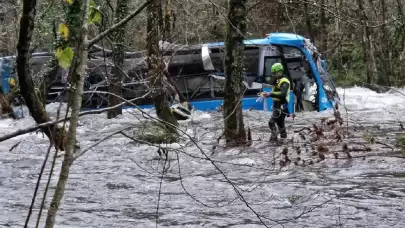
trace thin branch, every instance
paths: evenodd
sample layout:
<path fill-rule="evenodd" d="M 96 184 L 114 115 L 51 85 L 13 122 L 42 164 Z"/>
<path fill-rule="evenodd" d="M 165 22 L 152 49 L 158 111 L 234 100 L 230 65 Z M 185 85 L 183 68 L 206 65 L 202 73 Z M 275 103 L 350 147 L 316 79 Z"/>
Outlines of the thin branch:
<path fill-rule="evenodd" d="M 44 208 L 47 195 L 52 177 L 54 170 L 54 169 L 58 155 L 59 149 L 58 147 L 55 147 L 55 151 L 49 173 L 48 178 L 43 195 L 41 204 L 39 212 L 37 217 L 36 228 L 40 227 L 39 226 L 39 224 L 42 214 L 43 208 Z M 61 144 L 63 140 L 65 132 L 67 120 L 62 122 L 63 123 L 62 127 L 58 133 L 59 135 L 57 145 Z M 60 113 L 62 106 L 62 101 L 59 102 L 59 107 L 58 107 L 56 119 L 59 119 Z M 55 124 L 53 127 L 53 135 L 56 135 L 57 126 Z M 70 105 L 68 104 L 66 108 L 65 119 L 67 116 Z M 66 90 L 63 91 L 66 92 Z"/>
<path fill-rule="evenodd" d="M 148 0 L 144 3 L 137 9 L 124 18 L 124 19 L 117 23 L 113 25 L 108 29 L 103 32 L 88 42 L 88 47 L 90 47 L 99 41 L 110 33 L 122 26 L 139 14 L 142 10 L 152 2 L 156 0 Z"/>
<path fill-rule="evenodd" d="M 91 145 L 85 149 L 74 155 L 73 161 L 77 159 L 77 158 L 81 156 L 85 153 L 90 150 L 94 147 L 98 145 L 104 141 L 117 134 L 121 133 L 123 131 L 128 129 L 132 127 L 133 126 L 127 126 L 127 127 L 120 129 L 109 134 L 104 137 Z"/>
<path fill-rule="evenodd" d="M 14 132 L 0 137 L 0 142 L 25 134 L 36 131 L 36 130 L 59 123 L 65 121 L 70 120 L 71 116 L 65 118 L 47 122 L 31 127 L 25 129 L 21 129 Z M 132 102 L 141 99 L 149 95 L 150 91 L 149 92 L 142 96 L 143 97 L 135 98 L 130 100 L 126 100 L 123 102 L 114 106 L 106 108 L 88 111 L 86 111 L 79 113 L 79 116 L 83 116 L 93 114 L 100 114 L 107 111 L 111 110 L 126 104 L 128 103 L 136 105 Z M 105 93 L 107 92 L 102 92 Z"/>
<path fill-rule="evenodd" d="M 159 215 L 159 208 L 161 195 L 161 191 L 163 182 L 164 174 L 165 174 L 165 170 L 167 162 L 167 156 L 166 158 L 163 166 L 162 173 L 160 180 L 158 195 L 158 199 L 156 211 L 156 228 L 158 227 Z"/>
<path fill-rule="evenodd" d="M 48 159 L 52 147 L 53 145 L 51 140 L 49 146 L 42 165 L 41 168 L 38 178 L 35 188 L 33 196 L 31 202 L 27 217 L 25 223 L 24 228 L 27 228 L 32 212 L 36 197 L 39 187 L 42 176 Z"/>

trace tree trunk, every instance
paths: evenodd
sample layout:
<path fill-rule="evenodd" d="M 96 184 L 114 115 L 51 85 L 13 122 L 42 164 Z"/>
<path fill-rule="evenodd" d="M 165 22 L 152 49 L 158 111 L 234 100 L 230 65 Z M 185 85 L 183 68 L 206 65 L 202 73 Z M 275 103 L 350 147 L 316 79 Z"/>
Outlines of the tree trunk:
<path fill-rule="evenodd" d="M 175 27 L 175 18 L 174 11 L 171 4 L 171 0 L 167 0 L 166 3 L 165 7 L 164 24 L 164 33 L 163 40 L 170 42 L 172 41 L 172 32 Z"/>
<path fill-rule="evenodd" d="M 160 16 L 161 4 L 161 0 L 156 0 L 147 6 L 147 37 L 148 69 L 148 75 L 150 83 L 152 90 L 152 97 L 158 118 L 162 120 L 165 124 L 168 130 L 173 133 L 177 130 L 172 126 L 178 126 L 178 122 L 171 112 L 168 100 L 168 93 L 165 87 L 163 82 L 164 78 L 163 62 L 159 52 L 159 47 L 158 43 L 162 37 L 160 24 L 161 20 Z"/>
<path fill-rule="evenodd" d="M 368 18 L 363 5 L 363 0 L 356 0 L 357 2 L 358 7 L 358 11 L 361 22 L 363 34 L 362 33 L 362 38 L 364 53 L 364 59 L 366 64 L 367 74 L 367 83 L 369 84 L 373 84 L 377 82 L 378 78 L 378 72 L 376 66 L 374 51 L 374 48 L 371 31 L 367 23 Z"/>
<path fill-rule="evenodd" d="M 311 20 L 309 14 L 308 3 L 306 2 L 302 3 L 304 4 L 304 12 L 306 25 L 308 34 L 310 38 L 311 42 L 313 42 L 315 45 L 315 37 L 313 33 L 313 30 Z M 279 4 L 281 4 L 280 2 Z"/>
<path fill-rule="evenodd" d="M 122 80 L 124 76 L 123 68 L 125 55 L 125 47 L 124 43 L 125 41 L 125 37 L 126 25 L 120 27 L 114 32 L 113 37 L 114 42 L 113 49 L 113 58 L 114 66 L 112 71 L 113 76 L 110 82 L 110 92 L 115 95 L 109 94 L 108 99 L 109 103 L 109 107 L 117 105 L 120 103 L 120 97 L 122 97 Z M 127 0 L 117 0 L 117 7 L 115 12 L 114 23 L 117 23 L 127 16 L 128 13 Z M 122 113 L 122 105 L 116 108 L 108 111 L 107 116 L 109 119 L 114 118 Z"/>
<path fill-rule="evenodd" d="M 243 91 L 242 81 L 243 83 L 244 74 L 243 69 L 245 64 L 244 61 L 244 46 L 243 41 L 246 30 L 246 4 L 247 0 L 229 0 L 228 5 L 228 22 L 226 28 L 227 33 L 225 43 L 225 50 L 226 54 L 225 59 L 225 72 L 226 78 L 224 94 L 224 113 L 225 136 L 227 144 L 239 144 L 246 143 L 246 134 L 243 121 L 242 104 Z"/>
<path fill-rule="evenodd" d="M 401 0 L 396 0 L 397 13 L 396 17 L 399 18 L 401 25 L 397 27 L 395 33 L 399 35 L 394 38 L 394 39 L 392 47 L 393 52 L 393 56 L 396 60 L 395 62 L 399 61 L 399 62 L 401 66 L 400 67 L 396 67 L 392 66 L 391 71 L 395 77 L 395 81 L 397 81 L 401 80 L 400 85 L 395 85 L 398 86 L 402 86 L 403 84 L 402 78 L 403 74 L 405 71 L 405 64 L 402 63 L 405 59 L 405 16 L 404 12 L 403 1 Z"/>
<path fill-rule="evenodd" d="M 284 8 L 282 7 L 284 7 L 284 3 L 280 2 L 277 1 L 277 7 L 278 5 L 277 10 L 275 26 L 275 32 L 279 32 L 280 30 L 281 22 L 283 15 Z"/>
<path fill-rule="evenodd" d="M 334 17 L 335 25 L 335 35 L 339 35 L 340 33 L 340 24 L 339 20 L 341 20 L 337 17 Z M 340 10 L 338 10 L 340 5 L 340 3 L 338 6 L 338 1 L 336 0 L 334 0 L 334 4 L 335 12 L 340 13 Z M 337 38 L 336 40 L 338 40 Z"/>
<path fill-rule="evenodd" d="M 13 110 L 6 95 L 2 92 L 1 87 L 0 88 L 0 120 L 3 117 L 12 117 L 13 115 Z"/>
<path fill-rule="evenodd" d="M 385 22 L 386 18 L 385 14 L 387 10 L 386 4 L 384 0 L 380 1 L 381 8 L 381 12 L 377 9 L 373 0 L 369 0 L 369 5 L 374 13 L 374 18 L 371 20 L 379 21 L 383 22 L 377 31 L 377 33 L 374 31 L 377 29 L 368 28 L 370 34 L 368 39 L 370 50 L 371 70 L 371 74 L 375 79 L 375 83 L 379 85 L 389 85 L 389 78 L 391 74 L 390 65 L 390 49 L 391 47 L 389 38 L 387 33 L 386 28 Z M 381 70 L 382 74 L 378 75 L 378 71 L 376 62 L 376 58 L 378 58 L 382 64 L 381 65 Z M 376 45 L 376 40 L 385 45 Z"/>
<path fill-rule="evenodd" d="M 383 85 L 390 85 L 390 79 L 392 75 L 392 70 L 391 72 L 392 64 L 391 53 L 392 47 L 392 43 L 389 38 L 387 26 L 386 27 L 385 21 L 387 20 L 386 15 L 386 14 L 388 10 L 385 0 L 380 0 L 381 10 L 381 22 L 382 20 L 383 24 L 381 27 L 382 35 L 380 40 L 381 44 L 387 43 L 389 45 L 381 45 L 382 50 L 381 51 L 382 55 L 381 58 L 384 65 L 383 67 L 385 70 L 385 75 L 382 76 L 380 81 Z"/>
<path fill-rule="evenodd" d="M 20 21 L 18 42 L 17 47 L 17 56 L 16 58 L 18 79 L 21 93 L 32 117 L 36 122 L 38 124 L 44 123 L 49 121 L 45 108 L 35 89 L 30 73 L 30 49 L 34 28 L 34 24 L 36 13 L 36 8 L 37 0 L 24 0 L 23 3 L 22 13 Z M 41 128 L 43 131 L 59 150 L 65 150 L 64 139 L 64 134 L 61 128 L 56 130 L 57 134 L 53 138 L 51 131 L 53 126 Z"/>
<path fill-rule="evenodd" d="M 378 73 L 375 56 L 375 52 L 374 41 L 373 36 L 370 30 L 367 32 L 368 36 L 367 41 L 369 44 L 369 50 L 368 55 L 369 59 L 368 62 L 370 63 L 370 67 L 371 75 L 370 73 L 371 79 L 371 84 L 379 83 L 378 82 L 379 80 Z M 368 29 L 370 28 L 366 28 L 366 30 Z"/>
<path fill-rule="evenodd" d="M 80 15 L 82 15 L 82 25 L 79 25 L 81 29 L 80 38 L 77 45 L 76 44 L 74 61 L 68 77 L 74 80 L 72 82 L 76 89 L 70 91 L 72 99 L 72 111 L 67 139 L 67 148 L 62 165 L 58 182 L 56 186 L 54 195 L 48 211 L 47 220 L 46 218 L 45 228 L 53 228 L 57 212 L 59 208 L 61 200 L 62 200 L 67 182 L 70 169 L 73 159 L 76 143 L 76 130 L 78 123 L 80 110 L 82 102 L 85 70 L 87 62 L 88 50 L 87 52 L 88 38 L 88 21 L 89 1 L 84 1 L 74 0 L 80 3 L 80 7 L 84 8 L 82 12 L 76 12 Z"/>
<path fill-rule="evenodd" d="M 325 12 L 326 2 L 325 0 L 321 0 L 320 5 L 321 5 L 320 10 L 320 18 L 321 36 L 321 47 L 322 52 L 326 52 L 327 50 L 328 44 L 327 46 L 328 35 L 327 26 L 326 28 L 327 22 Z"/>

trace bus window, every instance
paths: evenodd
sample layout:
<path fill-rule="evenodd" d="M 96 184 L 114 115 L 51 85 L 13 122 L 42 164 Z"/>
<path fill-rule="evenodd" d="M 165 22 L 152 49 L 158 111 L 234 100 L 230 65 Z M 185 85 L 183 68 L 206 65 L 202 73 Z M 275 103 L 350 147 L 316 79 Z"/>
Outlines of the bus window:
<path fill-rule="evenodd" d="M 269 57 L 271 58 L 267 58 L 265 59 L 264 68 L 264 76 L 270 76 L 272 75 L 271 70 L 272 65 L 276 63 L 282 63 L 281 58 L 277 57 Z"/>
<path fill-rule="evenodd" d="M 293 58 L 305 58 L 304 54 L 297 48 L 295 47 L 283 46 L 283 50 L 284 56 L 286 59 Z"/>
<path fill-rule="evenodd" d="M 263 70 L 264 83 L 271 84 L 273 84 L 271 78 L 272 80 L 272 76 L 271 69 L 272 65 L 276 63 L 282 63 L 282 61 L 280 57 L 266 57 L 264 61 L 264 72 Z"/>
<path fill-rule="evenodd" d="M 260 51 L 259 47 L 245 47 L 244 54 L 244 61 L 245 71 L 248 75 L 257 76 L 258 76 L 258 68 L 260 57 Z"/>

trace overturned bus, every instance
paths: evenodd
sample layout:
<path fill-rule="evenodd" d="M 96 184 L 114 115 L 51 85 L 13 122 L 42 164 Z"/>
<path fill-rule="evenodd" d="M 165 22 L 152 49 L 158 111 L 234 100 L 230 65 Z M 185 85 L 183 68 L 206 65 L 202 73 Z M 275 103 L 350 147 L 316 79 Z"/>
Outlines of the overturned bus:
<path fill-rule="evenodd" d="M 263 39 L 244 40 L 245 48 L 244 54 L 245 60 L 244 68 L 245 76 L 244 84 L 246 88 L 242 102 L 242 109 L 271 110 L 272 99 L 268 98 L 263 102 L 256 102 L 258 92 L 264 91 L 268 92 L 272 90 L 271 66 L 277 62 L 284 65 L 284 74 L 291 80 L 291 88 L 289 106 L 290 114 L 299 111 L 321 111 L 333 108 L 339 99 L 336 89 L 332 80 L 326 69 L 325 61 L 321 59 L 319 54 L 310 41 L 299 35 L 287 33 L 270 33 Z M 206 111 L 216 109 L 222 105 L 225 81 L 224 68 L 224 61 L 225 55 L 223 42 L 186 46 L 175 45 L 162 42 L 159 45 L 163 54 L 163 59 L 167 66 L 167 75 L 177 91 L 196 109 Z M 110 54 L 107 50 L 90 51 L 82 105 L 86 108 L 94 108 L 105 107 L 108 103 L 107 94 L 98 91 L 108 91 L 110 85 L 111 71 L 113 66 L 111 58 L 104 58 Z M 136 53 L 127 53 L 123 68 L 126 74 L 122 81 L 123 97 L 128 100 L 142 96 L 148 92 L 146 58 L 142 52 Z M 60 69 L 58 79 L 54 82 L 47 98 L 47 103 L 67 100 L 66 93 L 61 93 L 66 87 L 66 71 Z M 44 53 L 33 55 L 33 70 L 34 74 L 43 70 L 51 56 Z M 11 67 L 7 64 L 0 64 L 1 71 L 0 76 L 3 92 L 7 93 L 8 87 L 6 78 L 10 78 Z M 153 108 L 151 97 L 146 97 L 133 102 L 143 108 Z"/>
<path fill-rule="evenodd" d="M 242 109 L 271 110 L 272 99 L 268 98 L 263 102 L 256 102 L 258 93 L 263 91 L 270 92 L 272 88 L 271 66 L 275 63 L 281 63 L 284 67 L 284 73 L 291 81 L 289 108 L 290 115 L 296 111 L 321 111 L 333 108 L 338 101 L 339 97 L 332 79 L 326 69 L 326 64 L 310 41 L 299 35 L 287 33 L 271 33 L 264 39 L 244 40 L 245 48 L 244 54 L 245 60 L 245 81 L 246 91 L 242 100 Z M 194 53 L 179 55 L 173 56 L 168 67 L 169 75 L 174 78 L 175 84 L 197 110 L 212 110 L 218 108 L 223 102 L 223 94 L 225 81 L 224 68 L 224 42 L 197 45 L 188 49 L 194 49 Z M 152 107 L 151 104 L 142 107 Z"/>

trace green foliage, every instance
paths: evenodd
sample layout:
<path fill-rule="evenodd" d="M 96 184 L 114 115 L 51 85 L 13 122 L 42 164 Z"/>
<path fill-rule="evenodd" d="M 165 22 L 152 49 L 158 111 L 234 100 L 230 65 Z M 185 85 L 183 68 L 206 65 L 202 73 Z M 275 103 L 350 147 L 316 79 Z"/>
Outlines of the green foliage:
<path fill-rule="evenodd" d="M 327 61 L 328 69 L 337 87 L 350 87 L 356 85 L 360 85 L 366 81 L 365 72 L 365 66 L 363 57 L 364 53 L 361 45 L 354 40 L 344 40 L 335 52 L 331 53 L 328 57 Z"/>
<path fill-rule="evenodd" d="M 331 74 L 335 84 L 338 87 L 351 87 L 355 85 L 359 85 L 366 81 L 363 73 L 359 70 L 348 69 L 346 73 L 345 69 L 341 68 L 342 69 L 333 69 L 329 70 L 330 75 Z"/>
<path fill-rule="evenodd" d="M 77 13 L 77 11 L 80 11 L 81 4 L 72 0 L 64 0 L 67 4 L 68 10 L 65 16 L 65 22 L 59 24 L 58 32 L 60 39 L 57 45 L 57 49 L 55 55 L 59 65 L 64 69 L 66 69 L 70 67 L 74 56 L 74 52 L 72 47 L 76 41 L 77 32 L 81 28 L 75 25 L 80 24 L 80 17 Z M 93 0 L 90 2 L 89 19 L 89 23 L 98 23 L 101 19 L 101 14 L 98 7 Z"/>
<path fill-rule="evenodd" d="M 99 23 L 101 21 L 102 17 L 100 10 L 100 6 L 96 6 L 96 5 L 94 1 L 95 0 L 91 0 L 93 1 L 90 1 L 90 5 L 89 16 L 88 23 Z"/>
<path fill-rule="evenodd" d="M 67 47 L 63 49 L 62 48 L 58 48 L 56 52 L 56 57 L 60 66 L 64 69 L 66 69 L 70 67 L 73 59 L 74 53 L 73 49 L 71 47 Z"/>
<path fill-rule="evenodd" d="M 59 24 L 59 33 L 62 39 L 66 41 L 68 40 L 69 34 L 69 30 L 68 26 L 64 23 L 60 23 L 62 24 Z"/>

